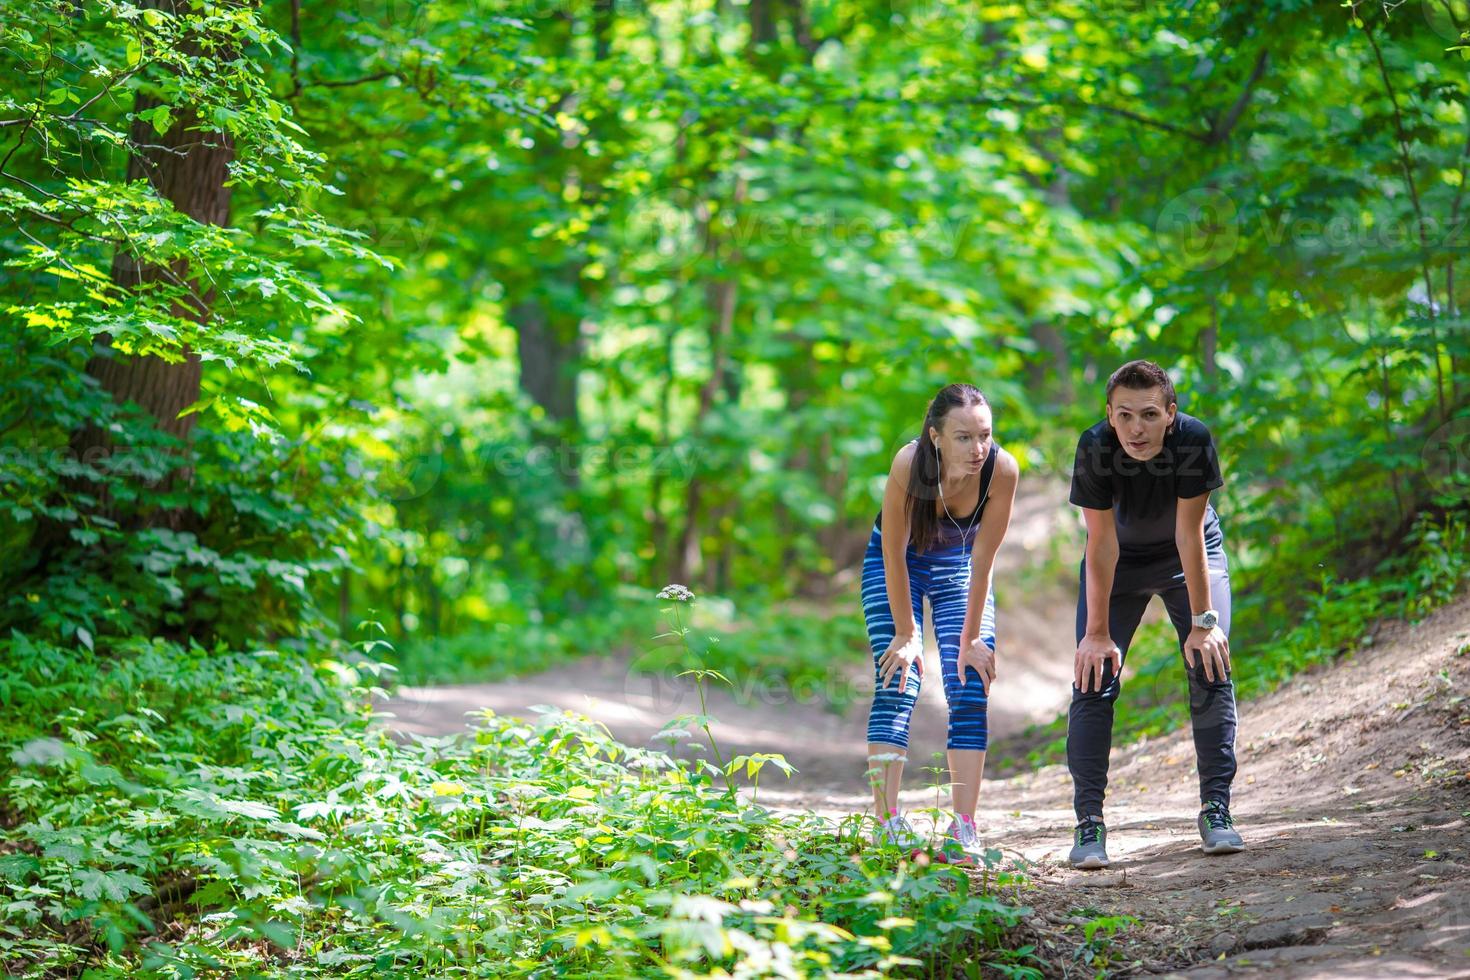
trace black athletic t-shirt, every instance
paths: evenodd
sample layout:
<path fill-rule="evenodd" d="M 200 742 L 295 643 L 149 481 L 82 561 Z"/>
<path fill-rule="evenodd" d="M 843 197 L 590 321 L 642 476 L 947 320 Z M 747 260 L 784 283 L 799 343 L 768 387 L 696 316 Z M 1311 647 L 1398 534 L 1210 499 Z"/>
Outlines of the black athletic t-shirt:
<path fill-rule="evenodd" d="M 1129 456 L 1106 419 L 1084 431 L 1078 441 L 1070 494 L 1071 504 L 1092 509 L 1113 509 L 1121 558 L 1142 562 L 1177 554 L 1175 527 L 1177 499 L 1195 497 L 1224 485 L 1211 433 L 1200 420 L 1178 411 L 1173 431 L 1166 434 L 1160 454 L 1144 462 Z M 1213 505 L 1207 505 L 1204 528 L 1206 551 L 1216 551 L 1223 547 L 1223 534 Z"/>

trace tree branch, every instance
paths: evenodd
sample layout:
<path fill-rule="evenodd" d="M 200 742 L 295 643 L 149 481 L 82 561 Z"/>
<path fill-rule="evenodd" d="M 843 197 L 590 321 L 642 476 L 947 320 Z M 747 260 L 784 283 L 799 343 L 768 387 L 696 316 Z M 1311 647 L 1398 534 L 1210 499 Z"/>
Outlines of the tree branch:
<path fill-rule="evenodd" d="M 1249 101 L 1255 87 L 1264 74 L 1268 63 L 1268 51 L 1263 49 L 1260 53 L 1246 84 L 1235 102 L 1222 118 L 1218 120 L 1211 130 L 1206 141 L 1211 144 L 1217 144 L 1224 141 L 1232 131 Z"/>
<path fill-rule="evenodd" d="M 1439 414 L 1442 421 L 1446 416 L 1446 408 L 1442 367 L 1440 360 L 1438 332 L 1435 323 L 1436 312 L 1431 271 L 1431 255 L 1427 237 L 1424 214 L 1413 171 L 1409 148 L 1409 138 L 1406 130 L 1402 111 L 1379 43 L 1372 26 L 1365 23 L 1363 29 L 1373 51 L 1381 79 L 1392 109 L 1402 170 L 1417 221 L 1420 254 L 1435 372 Z M 1353 8 L 1356 16 L 1356 3 Z"/>
<path fill-rule="evenodd" d="M 300 88 L 316 87 L 329 88 L 343 88 L 385 80 L 398 75 L 398 71 L 384 71 L 375 74 L 355 79 L 341 80 L 320 80 L 308 81 L 300 83 Z"/>

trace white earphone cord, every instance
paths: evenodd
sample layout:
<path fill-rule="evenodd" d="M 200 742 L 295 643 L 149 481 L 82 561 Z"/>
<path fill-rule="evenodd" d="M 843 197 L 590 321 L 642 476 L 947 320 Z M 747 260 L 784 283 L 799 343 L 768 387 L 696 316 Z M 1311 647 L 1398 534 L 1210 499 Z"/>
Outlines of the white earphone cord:
<path fill-rule="evenodd" d="M 978 501 L 968 527 L 962 529 L 949 510 L 945 501 L 942 488 L 942 468 L 937 443 L 933 443 L 935 449 L 937 474 L 936 480 L 942 507 L 947 517 L 960 533 L 962 541 L 967 538 L 970 532 L 974 528 L 979 516 L 980 505 Z"/>

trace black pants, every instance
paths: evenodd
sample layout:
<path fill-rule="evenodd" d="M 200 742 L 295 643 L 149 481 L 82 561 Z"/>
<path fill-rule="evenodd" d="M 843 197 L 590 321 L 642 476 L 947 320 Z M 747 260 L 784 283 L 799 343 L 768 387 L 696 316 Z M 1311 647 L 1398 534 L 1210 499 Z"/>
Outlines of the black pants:
<path fill-rule="evenodd" d="M 1068 767 L 1074 784 L 1074 808 L 1079 820 L 1088 815 L 1101 815 L 1107 785 L 1115 702 L 1120 694 L 1121 678 L 1106 664 L 1101 688 L 1085 694 L 1074 685 L 1069 714 L 1067 742 Z M 1232 676 L 1208 682 L 1201 667 L 1189 667 L 1186 660 L 1191 715 L 1202 803 L 1215 799 L 1229 804 L 1231 784 L 1236 771 L 1235 744 L 1237 721 Z M 1181 660 L 1184 643 L 1191 630 L 1192 612 L 1182 567 L 1176 554 L 1147 565 L 1118 560 L 1109 605 L 1109 633 L 1125 660 L 1129 646 L 1149 600 L 1160 595 L 1179 638 Z M 1219 614 L 1219 627 L 1229 636 L 1231 605 L 1228 569 L 1224 552 L 1210 552 L 1207 556 L 1211 605 Z M 1076 634 L 1080 645 L 1087 623 L 1086 560 L 1081 564 Z"/>

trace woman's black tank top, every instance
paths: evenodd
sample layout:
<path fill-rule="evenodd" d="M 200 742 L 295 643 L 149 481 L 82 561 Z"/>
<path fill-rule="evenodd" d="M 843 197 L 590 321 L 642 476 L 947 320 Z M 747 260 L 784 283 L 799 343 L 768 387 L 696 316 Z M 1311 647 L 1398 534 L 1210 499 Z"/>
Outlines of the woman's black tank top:
<path fill-rule="evenodd" d="M 978 530 L 988 498 L 999 448 L 998 443 L 993 442 L 981 470 L 981 484 L 977 505 L 971 513 L 963 516 L 953 514 L 953 522 L 941 512 L 934 539 L 930 547 L 935 549 L 950 548 L 963 544 L 967 546 L 972 545 Z M 880 508 L 874 527 L 881 530 L 882 513 Z"/>

